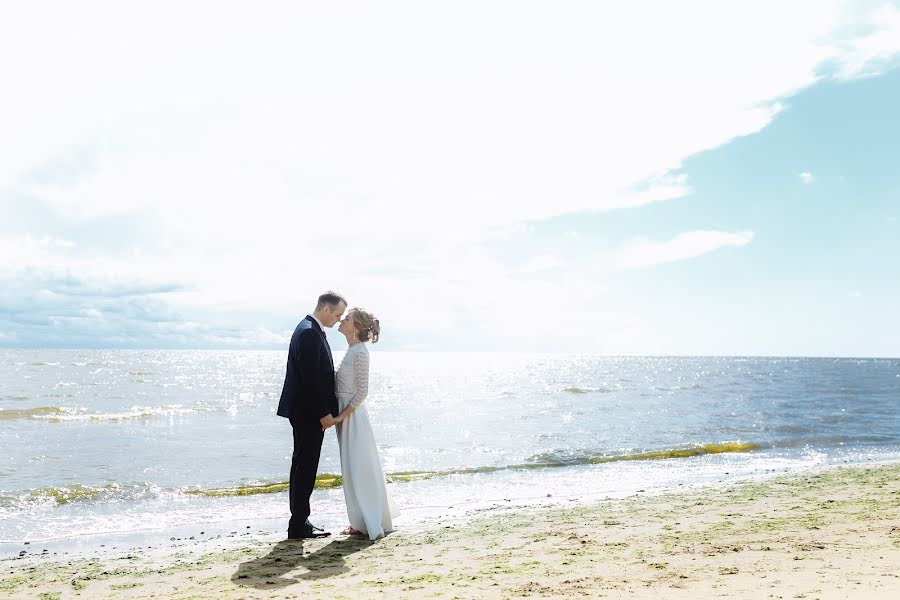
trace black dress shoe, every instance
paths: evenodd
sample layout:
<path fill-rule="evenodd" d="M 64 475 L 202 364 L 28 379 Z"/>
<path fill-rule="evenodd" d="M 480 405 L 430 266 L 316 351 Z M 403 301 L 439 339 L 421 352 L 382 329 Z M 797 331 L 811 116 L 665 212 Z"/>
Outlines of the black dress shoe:
<path fill-rule="evenodd" d="M 326 531 L 322 528 L 318 527 L 314 525 L 307 519 L 305 522 L 305 526 L 310 528 L 314 531 L 321 532 Z"/>
<path fill-rule="evenodd" d="M 295 531 L 288 530 L 288 539 L 303 539 L 327 537 L 331 535 L 330 532 L 323 531 L 324 529 L 316 527 L 308 522 Z"/>

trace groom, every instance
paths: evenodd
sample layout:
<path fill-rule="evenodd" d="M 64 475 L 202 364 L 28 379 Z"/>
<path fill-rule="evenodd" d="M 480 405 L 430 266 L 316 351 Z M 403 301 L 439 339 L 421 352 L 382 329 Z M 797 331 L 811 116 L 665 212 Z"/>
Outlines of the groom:
<path fill-rule="evenodd" d="M 277 411 L 278 415 L 289 419 L 293 430 L 293 450 L 290 474 L 289 493 L 291 516 L 288 529 L 288 539 L 324 537 L 331 534 L 309 523 L 310 497 L 314 487 L 325 429 L 335 425 L 334 416 L 338 414 L 332 355 L 325 334 L 325 327 L 330 328 L 340 320 L 347 306 L 346 300 L 339 294 L 329 291 L 319 296 L 315 311 L 297 325 L 290 342 L 285 379 Z"/>

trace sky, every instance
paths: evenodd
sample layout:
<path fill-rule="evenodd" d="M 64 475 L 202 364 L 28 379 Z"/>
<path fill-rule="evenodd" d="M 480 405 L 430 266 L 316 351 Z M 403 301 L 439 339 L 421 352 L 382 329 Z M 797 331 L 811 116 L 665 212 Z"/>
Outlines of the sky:
<path fill-rule="evenodd" d="M 36 0 L 0 6 L 0 347 L 284 349 L 297 322 L 313 309 L 318 293 L 331 288 L 379 316 L 383 336 L 376 349 L 406 351 L 490 351 L 659 355 L 900 356 L 900 2 L 524 2 L 101 2 Z"/>

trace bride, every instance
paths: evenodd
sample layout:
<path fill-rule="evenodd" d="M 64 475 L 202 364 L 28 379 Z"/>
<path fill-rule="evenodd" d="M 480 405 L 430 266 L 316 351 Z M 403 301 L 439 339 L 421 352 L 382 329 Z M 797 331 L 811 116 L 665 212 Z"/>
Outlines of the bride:
<path fill-rule="evenodd" d="M 336 429 L 340 451 L 343 488 L 350 526 L 341 533 L 369 535 L 370 540 L 377 540 L 393 530 L 392 520 L 399 514 L 388 494 L 375 440 L 364 401 L 368 393 L 369 356 L 365 341 L 378 342 L 380 332 L 380 322 L 369 312 L 360 308 L 352 308 L 340 323 L 339 332 L 346 337 L 349 346 L 336 374 L 336 391 L 340 413 L 336 419 Z"/>

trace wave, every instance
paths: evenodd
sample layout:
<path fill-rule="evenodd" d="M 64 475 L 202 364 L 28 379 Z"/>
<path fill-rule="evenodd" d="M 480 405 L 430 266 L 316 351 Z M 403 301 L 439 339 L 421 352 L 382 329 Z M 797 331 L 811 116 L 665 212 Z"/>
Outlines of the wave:
<path fill-rule="evenodd" d="M 277 482 L 275 483 L 256 485 L 245 485 L 228 488 L 221 488 L 201 489 L 197 488 L 184 490 L 186 494 L 214 497 L 230 497 L 282 492 L 288 490 L 289 486 L 289 482 Z M 324 489 L 340 487 L 343 485 L 342 476 L 339 474 L 326 474 L 317 475 L 315 485 L 315 489 Z"/>
<path fill-rule="evenodd" d="M 68 486 L 58 487 L 47 487 L 31 490 L 18 497 L 8 496 L 0 496 L 0 506 L 23 505 L 48 502 L 53 502 L 59 505 L 64 505 L 72 502 L 102 499 L 121 499 L 123 488 L 117 484 L 109 484 L 101 486 L 94 486 L 78 484 Z"/>
<path fill-rule="evenodd" d="M 0 421 L 24 419 L 36 419 L 62 415 L 69 409 L 58 407 L 48 407 L 40 407 L 24 409 L 4 409 L 0 408 Z"/>
<path fill-rule="evenodd" d="M 601 455 L 572 452 L 540 454 L 529 459 L 530 463 L 542 467 L 566 466 L 590 464 L 599 464 L 623 461 L 646 460 L 662 460 L 674 458 L 685 458 L 709 454 L 734 453 L 748 452 L 760 449 L 760 445 L 747 442 L 721 442 L 723 443 L 698 445 L 685 448 L 678 448 L 619 455 Z"/>
<path fill-rule="evenodd" d="M 750 452 L 762 448 L 758 444 L 744 442 L 725 442 L 716 444 L 708 444 L 691 447 L 620 455 L 597 455 L 543 454 L 532 457 L 525 463 L 512 465 L 473 467 L 428 471 L 408 471 L 385 473 L 388 482 L 408 482 L 457 475 L 487 474 L 504 471 L 526 470 L 638 460 L 660 460 L 692 457 L 711 454 Z M 190 494 L 217 497 L 242 496 L 280 492 L 288 489 L 289 482 L 278 482 L 269 484 L 237 486 L 232 488 L 193 489 L 185 491 Z M 318 490 L 343 486 L 341 474 L 322 474 L 317 476 L 315 486 Z"/>
<path fill-rule="evenodd" d="M 612 391 L 607 388 L 601 387 L 593 388 L 595 387 L 580 387 L 572 386 L 570 387 L 565 387 L 562 391 L 569 393 L 579 394 L 594 393 L 608 393 Z"/>
<path fill-rule="evenodd" d="M 181 416 L 201 412 L 196 409 L 190 408 L 184 408 L 180 405 L 165 405 L 157 407 L 148 407 L 134 406 L 130 411 L 114 413 L 86 413 L 66 414 L 53 416 L 39 417 L 52 422 L 69 421 L 115 421 L 155 417 L 164 417 Z"/>
<path fill-rule="evenodd" d="M 115 421 L 155 417 L 164 417 L 179 416 L 203 412 L 193 408 L 185 408 L 180 405 L 164 405 L 157 407 L 151 407 L 133 406 L 130 411 L 111 413 L 88 413 L 85 408 L 67 407 L 55 407 L 49 406 L 24 409 L 0 409 L 0 420 L 12 420 L 25 419 L 42 420 L 50 422 L 79 421 Z"/>
<path fill-rule="evenodd" d="M 896 435 L 888 434 L 879 435 L 874 433 L 869 435 L 841 436 L 815 435 L 804 436 L 775 440 L 768 445 L 774 448 L 792 448 L 815 447 L 838 447 L 849 443 L 858 444 L 883 444 L 896 443 L 900 442 L 900 438 Z"/>
<path fill-rule="evenodd" d="M 289 482 L 277 482 L 205 489 L 191 486 L 167 490 L 148 483 L 140 484 L 73 485 L 61 487 L 46 487 L 27 491 L 18 496 L 0 496 L 0 506 L 20 506 L 51 502 L 62 506 L 73 502 L 134 499 L 153 497 L 186 495 L 212 497 L 235 497 L 284 492 L 288 490 Z M 760 445 L 744 442 L 725 442 L 691 447 L 617 455 L 604 455 L 557 453 L 537 455 L 520 464 L 496 466 L 468 467 L 429 471 L 406 471 L 386 473 L 386 478 L 393 483 L 410 482 L 442 477 L 487 474 L 505 471 L 527 470 L 639 460 L 662 460 L 691 457 L 710 454 L 749 452 L 760 448 Z M 341 487 L 344 483 L 340 474 L 325 473 L 317 476 L 315 485 L 316 489 L 329 489 Z"/>

